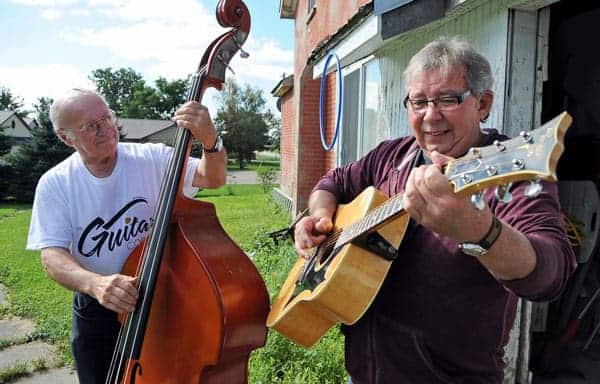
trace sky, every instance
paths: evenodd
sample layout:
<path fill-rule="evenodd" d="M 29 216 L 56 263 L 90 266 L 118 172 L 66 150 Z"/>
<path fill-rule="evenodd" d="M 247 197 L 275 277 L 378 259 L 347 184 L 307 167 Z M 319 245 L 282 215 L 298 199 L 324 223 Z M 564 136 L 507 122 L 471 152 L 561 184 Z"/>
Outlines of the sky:
<path fill-rule="evenodd" d="M 88 77 L 95 68 L 131 68 L 142 75 L 149 86 L 160 76 L 170 80 L 181 79 L 194 72 L 210 42 L 227 30 L 218 24 L 215 17 L 216 0 L 0 0 L 0 86 L 10 89 L 11 93 L 24 101 L 25 107 L 30 110 L 39 97 L 56 98 L 72 87 L 94 88 Z M 263 90 L 268 107 L 276 113 L 275 98 L 269 93 L 285 74 L 293 72 L 294 20 L 279 18 L 279 0 L 244 0 L 251 13 L 251 32 L 243 47 L 251 56 L 245 60 L 237 56 L 230 63 L 235 73 L 228 72 L 227 77 Z M 209 91 L 202 102 L 214 111 L 216 91 Z"/>

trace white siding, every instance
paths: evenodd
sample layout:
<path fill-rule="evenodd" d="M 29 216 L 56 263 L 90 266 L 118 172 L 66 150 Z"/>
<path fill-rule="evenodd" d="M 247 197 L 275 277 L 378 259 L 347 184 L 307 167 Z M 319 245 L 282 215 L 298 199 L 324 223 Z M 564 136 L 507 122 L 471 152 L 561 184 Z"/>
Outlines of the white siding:
<path fill-rule="evenodd" d="M 22 139 L 27 138 L 31 138 L 31 134 L 28 129 L 19 118 L 13 115 L 5 121 L 2 125 L 3 131 L 2 133 L 7 136 Z"/>
<path fill-rule="evenodd" d="M 493 90 L 495 94 L 495 100 L 489 120 L 482 126 L 487 127 L 502 127 L 504 111 L 503 104 L 503 96 L 505 92 L 505 81 L 508 25 L 508 10 L 504 2 L 495 0 L 482 3 L 470 9 L 466 13 L 454 17 L 450 15 L 440 22 L 417 29 L 406 34 L 396 42 L 391 43 L 377 53 L 380 61 L 382 84 L 383 116 L 388 127 L 389 137 L 404 136 L 410 134 L 406 111 L 401 104 L 406 94 L 402 78 L 402 73 L 410 58 L 414 54 L 430 41 L 440 36 L 451 36 L 458 35 L 462 36 L 472 43 L 478 51 L 484 55 L 490 61 L 494 78 Z"/>

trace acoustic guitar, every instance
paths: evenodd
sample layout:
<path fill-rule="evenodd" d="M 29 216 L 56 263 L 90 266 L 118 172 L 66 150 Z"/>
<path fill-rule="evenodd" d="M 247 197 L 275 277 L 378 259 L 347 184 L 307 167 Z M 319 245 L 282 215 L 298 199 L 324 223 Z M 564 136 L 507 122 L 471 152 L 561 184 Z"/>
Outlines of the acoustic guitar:
<path fill-rule="evenodd" d="M 403 210 L 401 194 L 390 198 L 370 186 L 348 204 L 338 206 L 334 217 L 333 230 L 324 242 L 314 249 L 308 261 L 300 256 L 289 274 L 272 306 L 267 319 L 267 325 L 293 341 L 305 347 L 310 347 L 337 323 L 352 324 L 361 318 L 376 296 L 395 257 L 409 222 L 409 215 Z M 539 128 L 528 132 L 522 132 L 519 137 L 485 147 L 473 148 L 464 156 L 450 162 L 445 166 L 444 173 L 452 185 L 456 194 L 465 196 L 472 195 L 473 204 L 483 203 L 480 192 L 489 187 L 496 186 L 498 198 L 507 199 L 511 182 L 528 180 L 532 181 L 525 192 L 532 197 L 541 190 L 540 180 L 557 181 L 555 170 L 559 159 L 564 150 L 563 140 L 572 118 L 564 112 Z"/>

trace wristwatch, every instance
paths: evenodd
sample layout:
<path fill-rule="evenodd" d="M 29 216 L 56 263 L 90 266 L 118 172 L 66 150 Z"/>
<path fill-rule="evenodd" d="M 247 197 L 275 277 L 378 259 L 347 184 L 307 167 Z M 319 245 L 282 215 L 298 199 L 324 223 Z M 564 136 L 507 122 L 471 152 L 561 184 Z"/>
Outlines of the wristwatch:
<path fill-rule="evenodd" d="M 501 232 L 502 228 L 502 222 L 494 216 L 493 217 L 492 223 L 488 231 L 484 237 L 477 243 L 473 243 L 465 242 L 458 245 L 459 249 L 464 253 L 471 256 L 478 257 L 485 255 L 498 238 Z"/>
<path fill-rule="evenodd" d="M 223 148 L 223 143 L 222 139 L 220 135 L 217 135 L 217 137 L 214 144 L 211 148 L 203 148 L 203 151 L 207 153 L 213 153 L 220 152 Z"/>

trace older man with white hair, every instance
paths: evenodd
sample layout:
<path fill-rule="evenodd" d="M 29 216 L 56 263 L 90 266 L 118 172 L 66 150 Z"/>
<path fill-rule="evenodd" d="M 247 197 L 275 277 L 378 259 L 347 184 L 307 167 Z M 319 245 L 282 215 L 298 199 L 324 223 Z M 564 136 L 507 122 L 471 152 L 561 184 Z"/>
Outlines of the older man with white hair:
<path fill-rule="evenodd" d="M 41 178 L 36 189 L 27 248 L 41 250 L 41 261 L 48 275 L 64 287 L 74 291 L 72 347 L 80 383 L 104 383 L 120 326 L 116 314 L 133 311 L 138 295 L 135 278 L 120 273 L 129 254 L 146 236 L 154 220 L 153 216 L 162 180 L 172 149 L 162 144 L 119 143 L 119 133 L 114 115 L 101 95 L 93 91 L 81 89 L 73 89 L 52 104 L 50 115 L 56 134 L 67 145 L 74 148 L 76 152 L 44 174 Z M 190 158 L 184 174 L 184 193 L 192 197 L 199 188 L 215 188 L 224 184 L 226 179 L 226 154 L 206 108 L 197 102 L 188 102 L 178 109 L 173 118 L 178 126 L 188 129 L 204 148 L 202 159 Z"/>

